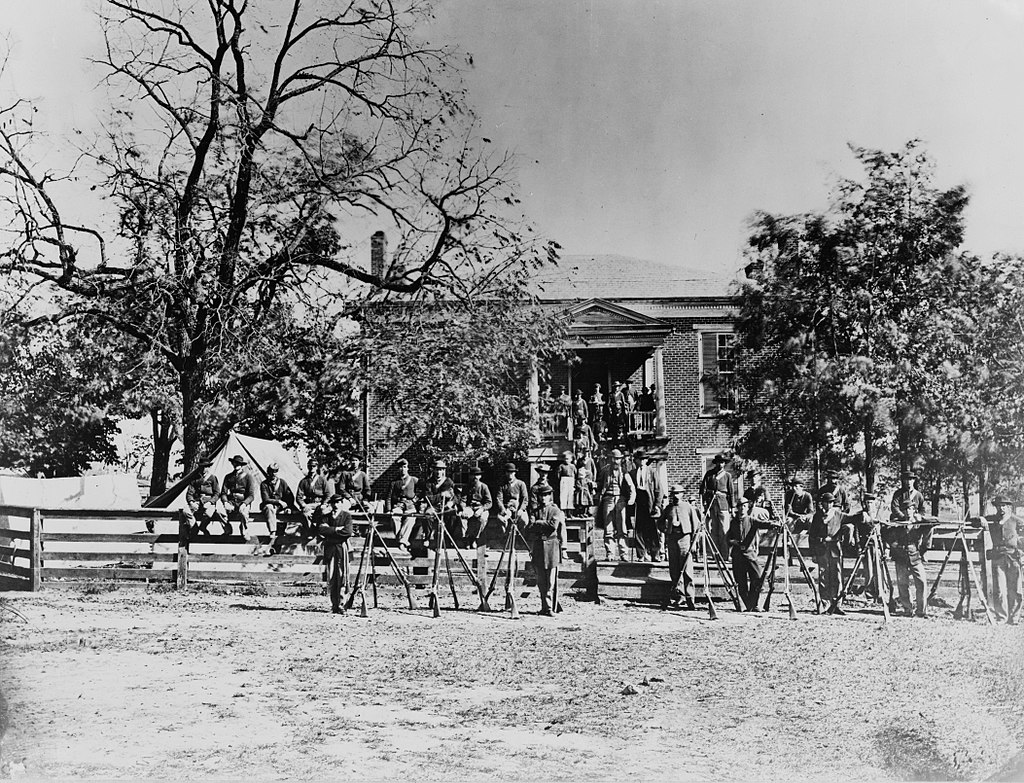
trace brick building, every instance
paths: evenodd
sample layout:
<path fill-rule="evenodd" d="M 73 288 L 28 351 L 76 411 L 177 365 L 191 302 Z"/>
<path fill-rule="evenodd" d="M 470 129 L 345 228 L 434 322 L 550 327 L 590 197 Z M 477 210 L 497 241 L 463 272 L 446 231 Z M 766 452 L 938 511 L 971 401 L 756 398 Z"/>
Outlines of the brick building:
<path fill-rule="evenodd" d="M 596 384 L 606 398 L 614 392 L 613 384 L 628 380 L 634 390 L 654 386 L 654 410 L 633 414 L 625 440 L 631 448 L 642 447 L 659 459 L 666 482 L 680 482 L 693 490 L 714 455 L 731 446 L 732 434 L 720 415 L 729 407 L 728 376 L 732 369 L 732 326 L 735 304 L 731 280 L 620 256 L 570 256 L 536 281 L 539 298 L 544 305 L 566 311 L 572 318 L 571 336 L 576 362 L 538 368 L 525 391 L 545 410 L 545 388 L 554 398 L 563 390 L 570 398 L 578 388 L 589 399 Z M 375 450 L 369 466 L 370 478 L 381 493 L 394 472 L 393 463 L 401 456 L 425 468 L 428 456 L 412 445 L 393 444 Z M 571 444 L 565 417 L 547 418 L 541 413 L 541 445 L 528 455 L 528 462 L 552 461 Z M 373 421 L 371 401 L 364 418 Z M 531 479 L 524 464 L 521 477 Z M 366 431 L 367 442 L 373 442 L 372 432 Z"/>

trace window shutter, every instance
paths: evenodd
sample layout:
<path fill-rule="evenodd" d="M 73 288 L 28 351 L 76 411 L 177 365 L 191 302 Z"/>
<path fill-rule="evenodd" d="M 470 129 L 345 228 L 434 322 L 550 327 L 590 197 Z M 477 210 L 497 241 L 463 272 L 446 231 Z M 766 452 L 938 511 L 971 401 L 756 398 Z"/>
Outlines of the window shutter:
<path fill-rule="evenodd" d="M 715 383 L 717 377 L 718 367 L 717 333 L 711 332 L 701 332 L 701 364 L 703 373 L 701 380 L 703 397 L 702 414 L 715 415 L 719 414 L 718 393 Z"/>

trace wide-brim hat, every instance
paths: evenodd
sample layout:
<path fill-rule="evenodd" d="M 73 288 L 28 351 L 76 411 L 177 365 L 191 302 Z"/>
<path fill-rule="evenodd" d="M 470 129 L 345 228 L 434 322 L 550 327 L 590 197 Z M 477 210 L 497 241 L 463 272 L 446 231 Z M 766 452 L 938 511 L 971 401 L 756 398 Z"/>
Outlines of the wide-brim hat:
<path fill-rule="evenodd" d="M 991 502 L 993 506 L 1008 505 L 1012 505 L 1011 501 L 1007 497 L 1003 495 L 999 494 L 994 497 Z"/>
<path fill-rule="evenodd" d="M 636 449 L 633 454 L 634 459 L 644 459 L 647 457 L 646 452 L 642 449 Z"/>
<path fill-rule="evenodd" d="M 682 494 L 685 490 L 682 484 L 674 484 L 669 487 L 669 492 L 673 494 Z"/>
<path fill-rule="evenodd" d="M 716 454 L 712 461 L 715 464 L 723 464 L 728 461 L 726 457 L 722 454 Z"/>
<path fill-rule="evenodd" d="M 515 464 L 510 462 L 505 464 L 504 468 L 505 472 L 517 472 L 518 468 Z"/>
<path fill-rule="evenodd" d="M 535 470 L 539 473 L 546 473 L 550 471 L 550 467 L 544 463 L 539 463 L 535 466 Z"/>
<path fill-rule="evenodd" d="M 475 465 L 470 468 L 469 473 L 472 475 L 482 475 L 482 470 L 479 466 Z"/>
<path fill-rule="evenodd" d="M 617 448 L 613 449 L 610 456 L 614 459 L 620 459 L 623 457 L 623 453 Z"/>
<path fill-rule="evenodd" d="M 229 460 L 229 462 L 237 466 L 242 465 L 247 465 L 248 463 L 246 459 L 240 455 L 233 455 Z"/>

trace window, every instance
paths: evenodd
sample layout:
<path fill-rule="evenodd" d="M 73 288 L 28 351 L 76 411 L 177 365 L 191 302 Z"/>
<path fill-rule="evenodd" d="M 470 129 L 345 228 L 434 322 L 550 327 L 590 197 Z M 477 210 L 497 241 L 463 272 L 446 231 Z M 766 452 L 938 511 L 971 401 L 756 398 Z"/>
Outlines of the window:
<path fill-rule="evenodd" d="M 700 332 L 701 349 L 700 353 L 701 363 L 701 415 L 718 415 L 736 410 L 738 406 L 738 398 L 735 382 L 735 336 L 732 332 L 718 331 Z"/>

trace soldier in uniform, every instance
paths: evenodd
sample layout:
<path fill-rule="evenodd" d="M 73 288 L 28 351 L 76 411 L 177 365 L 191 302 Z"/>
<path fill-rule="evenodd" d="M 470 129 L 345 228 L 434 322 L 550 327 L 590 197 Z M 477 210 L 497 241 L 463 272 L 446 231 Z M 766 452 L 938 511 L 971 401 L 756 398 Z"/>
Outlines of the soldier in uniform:
<path fill-rule="evenodd" d="M 544 616 L 552 616 L 558 609 L 555 592 L 562 550 L 561 532 L 564 528 L 564 515 L 553 503 L 553 491 L 550 485 L 542 485 L 537 488 L 537 511 L 527 526 L 527 532 L 530 539 L 531 557 L 536 577 L 541 600 L 540 614 Z"/>
<path fill-rule="evenodd" d="M 602 441 L 606 433 L 606 402 L 600 383 L 595 383 L 593 392 L 589 400 L 589 405 L 591 420 L 591 427 L 597 441 Z"/>
<path fill-rule="evenodd" d="M 700 489 L 701 500 L 703 504 L 705 517 L 708 521 L 708 528 L 711 538 L 723 559 L 728 560 L 729 552 L 727 533 L 730 525 L 731 515 L 737 504 L 737 497 L 732 476 L 725 467 L 727 460 L 724 455 L 719 454 L 714 457 L 711 466 L 705 474 L 701 482 Z"/>
<path fill-rule="evenodd" d="M 475 548 L 478 539 L 485 530 L 492 505 L 492 499 L 490 491 L 486 484 L 481 480 L 482 470 L 478 465 L 473 465 L 470 470 L 470 480 L 463 492 L 463 506 L 461 514 L 463 522 L 461 543 L 467 548 Z"/>
<path fill-rule="evenodd" d="M 815 514 L 815 504 L 812 495 L 804 489 L 803 480 L 794 476 L 791 480 L 791 489 L 786 501 L 786 523 L 793 535 L 794 544 L 799 546 L 800 538 L 809 529 Z M 789 565 L 794 565 L 796 560 L 795 553 L 791 553 Z"/>
<path fill-rule="evenodd" d="M 457 536 L 461 536 L 461 521 L 457 513 L 455 502 L 455 484 L 447 474 L 447 465 L 443 458 L 435 461 L 433 478 L 426 488 L 426 498 L 428 502 L 424 509 L 428 515 L 424 521 L 427 541 L 433 541 L 437 532 L 433 525 L 443 523 L 453 540 L 458 541 Z"/>
<path fill-rule="evenodd" d="M 399 549 L 407 552 L 416 525 L 417 499 L 420 493 L 418 477 L 410 475 L 408 459 L 403 458 L 396 461 L 401 475 L 389 485 L 388 510 L 391 513 Z"/>
<path fill-rule="evenodd" d="M 657 521 L 664 501 L 664 493 L 659 472 L 655 467 L 649 464 L 646 452 L 642 449 L 637 449 L 633 457 L 635 468 L 629 473 L 636 490 L 636 499 L 634 507 L 634 533 L 638 556 L 641 561 L 660 561 L 662 557 L 662 543 Z"/>
<path fill-rule="evenodd" d="M 363 504 L 370 498 L 370 484 L 367 475 L 363 469 L 360 458 L 356 455 L 352 455 L 349 460 L 349 468 L 341 473 L 341 485 L 339 489 L 349 496 L 357 504 Z"/>
<path fill-rule="evenodd" d="M 537 478 L 534 484 L 530 486 L 529 491 L 528 511 L 531 516 L 535 515 L 538 511 L 540 502 L 538 493 L 541 488 L 546 486 L 551 487 L 549 479 L 550 467 L 545 463 L 538 463 L 533 467 L 537 474 Z"/>
<path fill-rule="evenodd" d="M 622 465 L 623 455 L 619 449 L 612 449 L 610 462 L 601 469 L 597 484 L 597 498 L 598 502 L 597 525 L 604 528 L 604 543 L 606 559 L 613 560 L 612 541 L 615 540 L 617 560 L 627 559 L 626 538 L 628 533 L 627 524 L 627 509 L 636 502 L 636 491 L 632 478 Z"/>
<path fill-rule="evenodd" d="M 762 570 L 759 560 L 759 529 L 770 526 L 771 520 L 770 502 L 766 505 L 763 498 L 761 503 L 752 502 L 737 511 L 732 517 L 728 535 L 731 552 L 731 564 L 741 601 L 748 612 L 758 612 L 758 600 L 760 591 Z M 751 498 L 756 497 L 755 487 L 748 489 Z"/>
<path fill-rule="evenodd" d="M 186 506 L 183 513 L 192 535 L 210 535 L 208 525 L 216 518 L 221 524 L 225 535 L 231 531 L 226 519 L 227 513 L 220 499 L 220 482 L 212 472 L 205 476 L 200 477 L 188 485 L 186 492 Z M 206 471 L 212 465 L 212 461 L 206 460 L 200 464 Z"/>
<path fill-rule="evenodd" d="M 251 508 L 259 492 L 258 482 L 255 477 L 248 469 L 248 464 L 246 459 L 238 454 L 229 459 L 235 469 L 225 477 L 221 491 L 221 498 L 228 513 L 237 513 L 240 518 L 240 535 L 245 537 L 251 514 Z M 230 534 L 230 524 L 224 532 Z"/>
<path fill-rule="evenodd" d="M 270 540 L 268 544 L 268 554 L 273 555 L 277 553 L 276 544 L 277 539 L 284 535 L 286 526 L 284 521 L 278 518 L 279 514 L 287 513 L 290 508 L 295 506 L 295 499 L 290 488 L 278 475 L 280 466 L 276 463 L 271 463 L 267 468 L 267 479 L 260 484 L 261 508 L 264 514 Z"/>
<path fill-rule="evenodd" d="M 303 533 L 308 536 L 319 521 L 319 517 L 329 500 L 335 493 L 333 483 L 317 460 L 310 459 L 307 464 L 307 474 L 299 483 L 296 493 L 296 502 L 298 511 L 303 515 Z"/>
<path fill-rule="evenodd" d="M 317 531 L 323 540 L 325 573 L 328 584 L 332 609 L 332 613 L 339 614 L 343 613 L 341 602 L 345 586 L 349 578 L 349 540 L 353 534 L 353 520 L 348 508 L 348 499 L 342 494 L 334 494 L 330 499 L 326 510 L 321 516 Z"/>
<path fill-rule="evenodd" d="M 1018 622 L 1022 604 L 1022 563 L 1024 559 L 1024 519 L 1014 514 L 1009 500 L 1000 494 L 991 501 L 997 513 L 976 519 L 990 534 L 992 541 L 991 557 L 993 580 L 991 607 L 996 620 L 1012 626 Z"/>
<path fill-rule="evenodd" d="M 578 436 L 581 427 L 589 421 L 589 407 L 587 402 L 583 397 L 582 391 L 577 388 L 574 392 L 570 410 L 570 414 L 573 427 L 574 434 Z"/>
<path fill-rule="evenodd" d="M 811 551 L 818 566 L 818 578 L 819 594 L 823 602 L 830 604 L 838 598 L 842 580 L 842 557 L 840 539 L 843 516 L 838 500 L 827 492 L 820 495 L 820 503 L 819 512 L 812 521 L 809 533 Z M 841 608 L 837 607 L 836 614 L 845 614 Z"/>
<path fill-rule="evenodd" d="M 926 588 L 927 582 L 923 556 L 928 547 L 927 540 L 930 528 L 916 523 L 921 521 L 924 515 L 924 499 L 922 494 L 912 486 L 910 476 L 904 476 L 901 486 L 893 495 L 890 507 L 890 525 L 883 525 L 883 537 L 888 546 L 895 568 L 899 602 L 906 616 L 914 615 L 923 618 L 927 616 Z M 909 583 L 912 577 L 915 585 L 915 603 L 911 604 Z"/>
<path fill-rule="evenodd" d="M 677 483 L 670 487 L 667 503 L 661 515 L 660 522 L 665 535 L 671 581 L 672 585 L 671 602 L 674 607 L 678 607 L 681 601 L 685 598 L 687 610 L 695 609 L 694 595 L 693 564 L 691 550 L 693 537 L 700 525 L 700 516 L 696 508 L 683 497 L 684 487 Z"/>
<path fill-rule="evenodd" d="M 529 492 L 526 483 L 516 477 L 517 469 L 514 463 L 506 463 L 505 468 L 505 478 L 495 494 L 495 498 L 498 510 L 498 516 L 503 525 L 503 532 L 508 533 L 508 525 L 525 524 L 528 520 Z"/>

